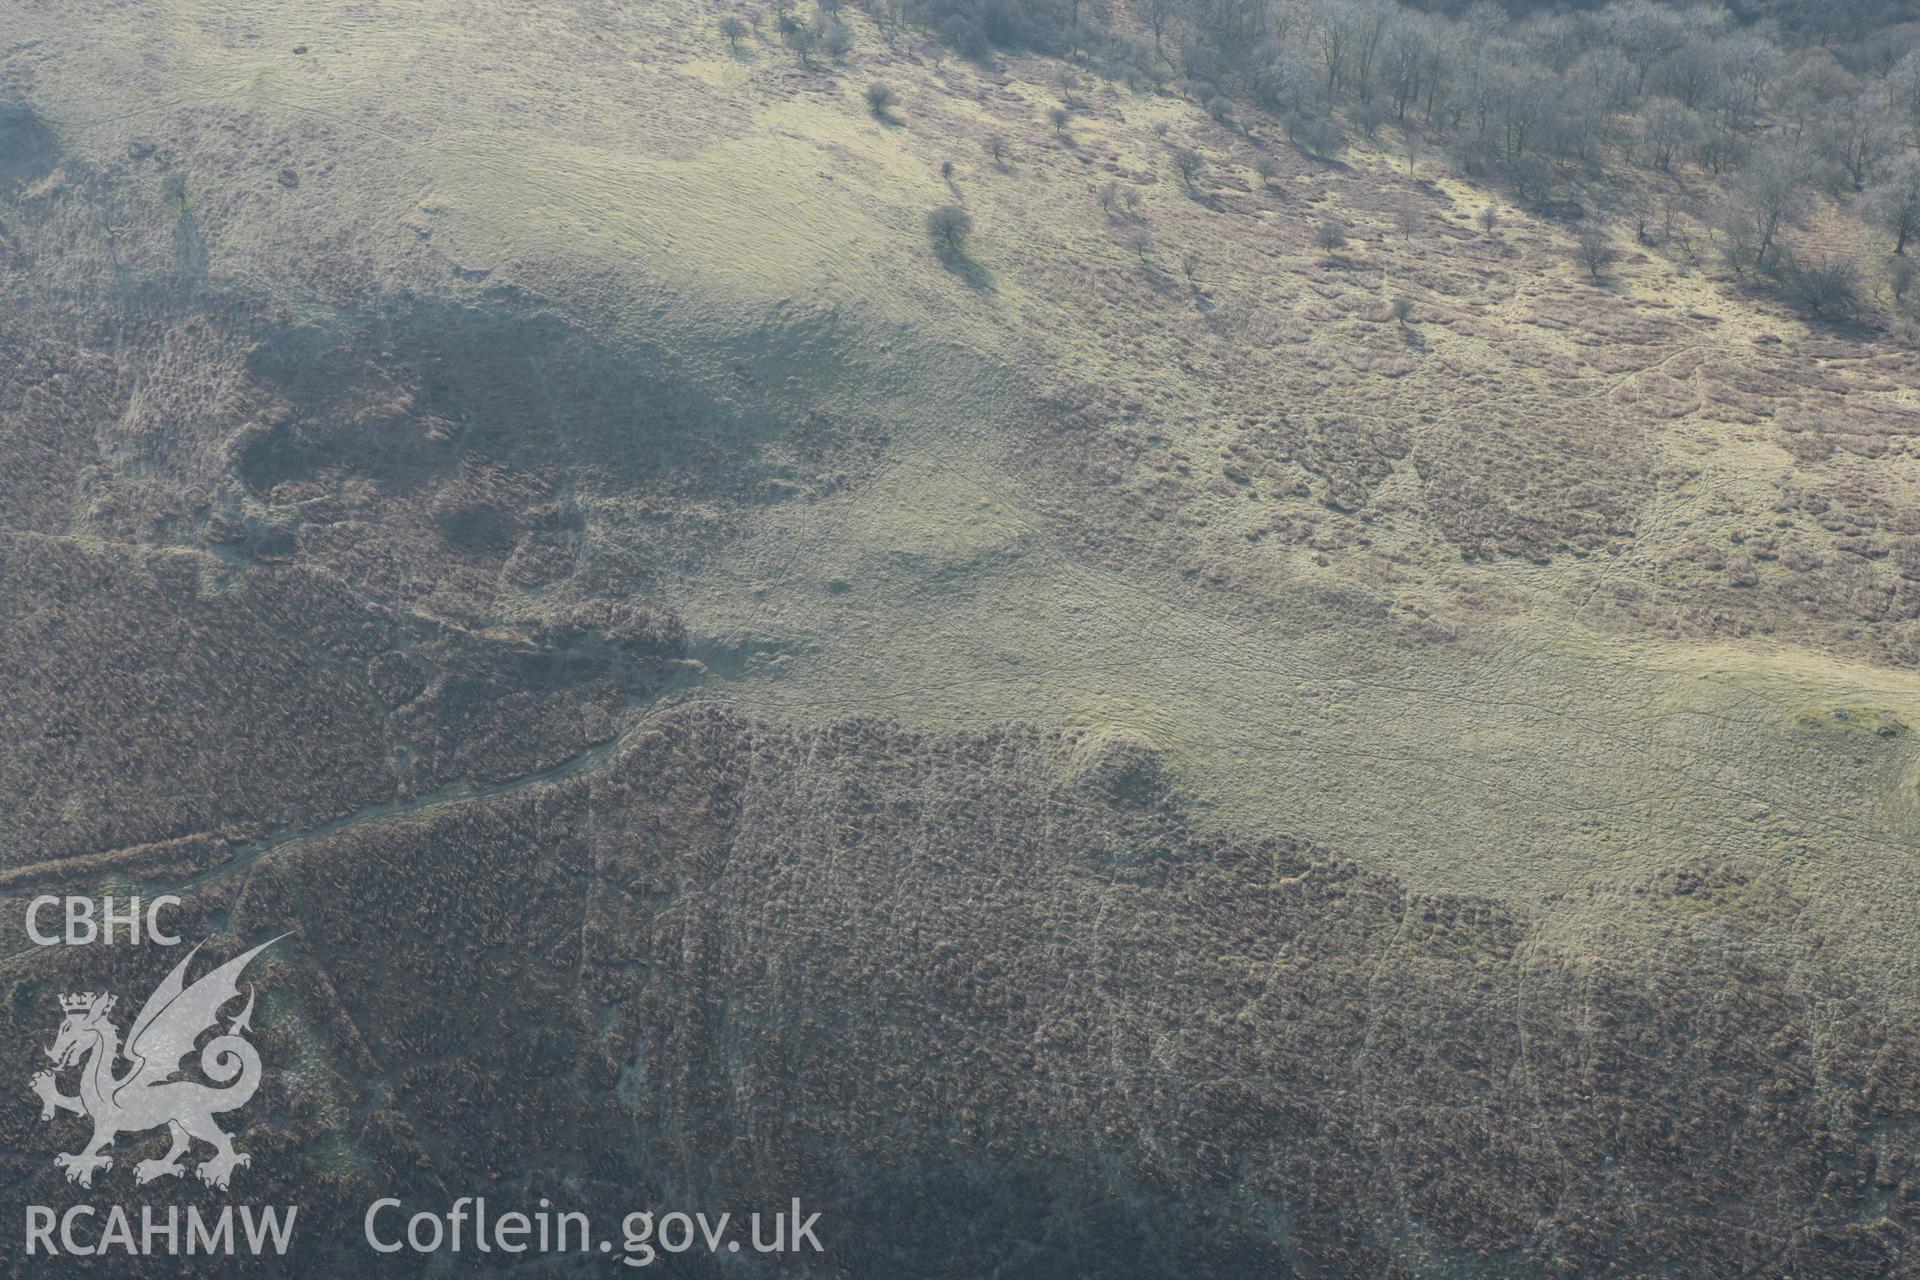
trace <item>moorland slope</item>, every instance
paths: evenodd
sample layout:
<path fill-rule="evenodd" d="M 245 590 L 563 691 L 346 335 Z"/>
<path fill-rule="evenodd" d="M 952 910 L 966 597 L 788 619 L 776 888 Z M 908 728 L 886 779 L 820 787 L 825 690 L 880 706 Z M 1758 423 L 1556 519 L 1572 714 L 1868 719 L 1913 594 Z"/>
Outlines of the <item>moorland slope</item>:
<path fill-rule="evenodd" d="M 9 295 L 0 319 L 0 719 L 10 757 L 3 894 L 184 886 L 204 928 L 293 929 L 268 1056 L 287 1128 L 254 1139 L 262 1178 L 354 1203 L 367 1186 L 568 1188 L 613 1207 L 636 1186 L 739 1202 L 804 1181 L 849 1222 L 924 1221 L 914 1233 L 849 1232 L 841 1274 L 984 1274 L 1052 1274 L 1067 1253 L 1092 1274 L 1652 1273 L 1705 1257 L 1758 1274 L 1879 1274 L 1909 1263 L 1920 890 L 1910 873 L 1920 798 L 1920 521 L 1913 498 L 1916 356 L 1884 327 L 1810 322 L 1707 261 L 1630 244 L 1606 281 L 1583 271 L 1565 209 L 1527 210 L 1389 127 L 1328 157 L 1287 146 L 1282 124 L 1031 55 L 978 60 L 849 10 L 850 52 L 800 60 L 766 23 L 729 47 L 716 6 L 669 1 L 517 11 L 462 5 L 81 4 L 0 12 L 0 267 Z M 137 987 L 159 958 L 14 956 L 8 1068 L 28 1073 L 53 984 Z M 9 1166 L 25 1199 L 79 1195 L 31 1158 Z M 3 1112 L 11 1149 L 35 1151 L 40 1121 L 24 1093 Z M 962 207 L 972 231 L 942 246 L 926 215 Z M 1822 210 L 1814 233 L 1865 240 L 1841 210 Z"/>

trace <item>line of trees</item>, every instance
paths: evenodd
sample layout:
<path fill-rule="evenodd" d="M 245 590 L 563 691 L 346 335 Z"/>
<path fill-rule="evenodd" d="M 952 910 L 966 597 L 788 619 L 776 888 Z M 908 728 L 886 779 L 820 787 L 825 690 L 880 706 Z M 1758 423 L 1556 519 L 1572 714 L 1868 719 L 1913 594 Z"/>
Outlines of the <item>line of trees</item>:
<path fill-rule="evenodd" d="M 1708 178 L 1716 196 L 1694 210 L 1733 270 L 1777 276 L 1796 270 L 1788 236 L 1820 196 L 1849 202 L 1898 255 L 1920 235 L 1920 22 L 1894 22 L 1902 8 L 1888 0 L 1744 0 L 1741 21 L 1727 5 L 1621 0 L 1595 8 L 1551 11 L 1516 0 L 1507 8 L 1444 2 L 1425 9 L 1385 0 L 870 0 L 896 20 L 922 23 L 968 54 L 1021 46 L 1074 58 L 1141 87 L 1174 85 L 1232 128 L 1235 102 L 1252 103 L 1281 120 L 1288 139 L 1311 155 L 1337 154 L 1350 127 L 1372 134 L 1387 125 L 1444 139 L 1467 172 L 1508 186 L 1521 202 L 1548 207 L 1607 163 L 1639 165 L 1659 177 L 1691 165 Z"/>

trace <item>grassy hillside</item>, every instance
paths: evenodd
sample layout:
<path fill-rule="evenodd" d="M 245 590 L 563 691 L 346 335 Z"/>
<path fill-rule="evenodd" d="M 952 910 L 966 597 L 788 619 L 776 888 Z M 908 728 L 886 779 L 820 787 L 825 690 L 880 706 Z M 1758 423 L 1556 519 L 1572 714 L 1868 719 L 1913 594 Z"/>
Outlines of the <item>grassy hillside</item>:
<path fill-rule="evenodd" d="M 1154 1186 L 1202 1187 L 1238 1216 L 1220 1275 L 1278 1263 L 1273 1205 L 1321 1168 L 1371 1217 L 1358 1245 L 1324 1209 L 1300 1206 L 1301 1274 L 1418 1274 L 1603 1256 L 1607 1221 L 1650 1240 L 1660 1133 L 1629 1131 L 1583 1088 L 1663 1078 L 1629 1031 L 1595 1041 L 1592 1019 L 1789 1048 L 1726 1068 L 1704 1047 L 1677 1078 L 1711 1093 L 1798 1089 L 1753 1143 L 1776 1154 L 1832 1123 L 1832 1168 L 1910 1169 L 1912 1141 L 1844 1108 L 1909 1086 L 1904 1031 L 1919 1002 L 1920 528 L 1916 355 L 1882 328 L 1813 324 L 1702 260 L 1631 244 L 1603 282 L 1577 261 L 1573 223 L 1517 207 L 1396 127 L 1316 160 L 1255 111 L 1223 124 L 1180 93 L 1133 89 L 1042 56 L 976 61 L 848 10 L 853 51 L 803 65 L 764 22 L 730 49 L 719 20 L 746 8 L 667 0 L 526 10 L 448 3 L 15 7 L 0 14 L 0 98 L 23 109 L 0 187 L 0 266 L 17 299 L 0 327 L 14 369 L 0 396 L 0 575 L 31 587 L 0 608 L 10 760 L 26 781 L 6 822 L 8 899 L 112 873 L 196 886 L 208 922 L 302 919 L 301 1060 L 335 1055 L 314 1128 L 338 1163 L 465 1160 L 422 1098 L 449 1062 L 486 1059 L 469 1030 L 436 1024 L 387 1064 L 386 991 L 309 895 L 371 874 L 426 929 L 454 901 L 526 949 L 447 958 L 431 990 L 514 980 L 576 1013 L 628 1112 L 571 1113 L 559 1087 L 535 1100 L 577 1130 L 750 1127 L 777 1150 L 789 1060 L 828 1111 L 794 1161 L 829 1158 L 835 1122 L 871 1140 L 896 1121 L 841 1068 L 808 1077 L 823 1031 L 761 1014 L 749 936 L 802 967 L 838 931 L 898 960 L 922 926 L 957 947 L 929 1021 L 900 1031 L 917 1056 L 967 1019 L 994 1080 L 1033 1068 L 1006 1025 L 1050 1048 L 1058 1078 L 995 1104 L 1059 1139 L 1030 1169 L 1098 1156 L 1127 1166 L 1099 1190 L 1119 1206 Z M 1743 1206 L 1727 1266 L 1822 1268 L 1826 1238 L 1766 1220 L 1830 1169 L 1713 1185 L 1689 1213 Z M 1014 1016 L 956 975 L 1004 971 L 1014 936 L 1058 926 L 1065 951 L 1017 953 L 1037 987 L 1108 962 L 1108 922 L 1145 952 L 1118 991 Z M 629 1074 L 682 1001 L 741 1009 L 758 1094 L 733 1111 L 698 1092 L 709 1049 L 674 1042 L 657 1077 Z M 1314 1036 L 1248 1019 L 1300 963 L 1356 1073 L 1312 1082 L 1309 1123 L 1249 1081 L 1304 1070 Z M 1397 999 L 1476 1027 L 1438 1048 L 1507 1083 L 1487 1115 L 1464 1094 L 1425 1129 L 1415 1029 L 1381 1020 Z M 891 962 L 846 957 L 830 990 L 769 960 L 773 981 L 877 1063 L 890 1043 L 850 998 Z M 1155 1090 L 1233 1061 L 1206 1089 L 1242 1090 L 1313 1139 L 1223 1168 L 1240 1104 L 1207 1093 L 1189 1114 Z M 793 938 L 759 890 L 713 889 L 713 917 L 683 904 L 733 858 L 811 884 L 820 920 Z M 698 739 L 719 816 L 685 827 L 651 787 L 663 735 Z M 1563 1191 L 1490 1228 L 1441 1170 L 1467 1153 L 1508 1193 L 1559 1169 Z M 1818 1229 L 1862 1233 L 1908 1191 L 1860 1175 Z M 285 757 L 250 747 L 257 774 L 215 778 L 198 757 L 256 717 Z M 1344 904 L 1321 949 L 1273 950 L 1314 915 L 1280 891 L 1300 878 Z M 955 1140 L 987 1171 L 1006 1134 L 915 1132 L 906 1177 Z M 1020 798 L 994 856 L 969 864 L 967 812 Z M 959 1066 L 889 1077 L 894 1104 L 975 1087 Z M 1098 1054 L 1128 1065 L 1100 1094 L 1138 1138 L 1083 1124 Z M 904 846 L 941 889 L 921 919 L 882 855 Z M 941 249 L 924 220 L 946 203 L 971 215 L 963 250 Z M 842 846 L 841 823 L 891 803 L 915 817 Z M 1570 1205 L 1599 1206 L 1576 1242 L 1528 1232 Z M 1573 1127 L 1565 1153 L 1524 1132 L 1536 1103 Z M 1682 1089 L 1657 1104 L 1703 1134 L 1715 1112 Z M 1679 1234 L 1615 1263 L 1650 1268 L 1687 1256 Z M 1754 1003 L 1718 994 L 1751 964 L 1769 966 Z M 1126 879 L 1156 841 L 1194 861 Z M 708 948 L 718 996 L 670 968 Z M 849 719 L 856 764 L 813 762 Z M 1623 1149 L 1641 1163 L 1584 1181 L 1571 1172 Z M 1650 179 L 1621 172 L 1584 193 L 1606 203 Z M 1839 244 L 1866 234 L 1831 208 L 1814 229 Z M 1024 886 L 1020 848 L 1046 849 L 1048 877 Z M 644 998 L 624 984 L 652 964 L 666 985 Z M 882 119 L 864 97 L 876 81 L 899 95 Z M 1752 1149 L 1715 1138 L 1722 1173 Z M 1183 983 L 1204 1026 L 1177 1026 Z M 1525 1178 L 1488 1151 L 1523 1146 Z"/>

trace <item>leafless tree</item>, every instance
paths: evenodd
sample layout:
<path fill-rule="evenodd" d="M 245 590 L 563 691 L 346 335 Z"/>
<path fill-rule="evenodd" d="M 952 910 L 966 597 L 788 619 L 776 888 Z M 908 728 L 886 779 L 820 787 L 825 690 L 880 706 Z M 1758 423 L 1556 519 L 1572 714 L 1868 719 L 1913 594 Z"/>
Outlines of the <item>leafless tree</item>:
<path fill-rule="evenodd" d="M 1920 232 L 1920 156 L 1906 154 L 1892 165 L 1887 177 L 1870 189 L 1861 202 L 1862 212 L 1871 222 L 1894 238 L 1894 254 L 1903 255 L 1906 243 Z"/>
<path fill-rule="evenodd" d="M 819 31 L 813 26 L 801 24 L 793 26 L 786 34 L 787 43 L 793 50 L 804 68 L 812 68 L 812 56 L 819 46 L 820 36 Z"/>
<path fill-rule="evenodd" d="M 1721 81 L 1723 65 L 1711 40 L 1703 36 L 1695 36 L 1685 41 L 1654 66 L 1651 77 L 1654 88 L 1691 109 L 1697 109 L 1708 102 Z"/>
<path fill-rule="evenodd" d="M 854 38 L 851 29 L 837 19 L 823 15 L 819 27 L 819 45 L 835 62 L 844 59 L 853 48 Z"/>
<path fill-rule="evenodd" d="M 1576 256 L 1593 281 L 1597 283 L 1603 279 L 1607 270 L 1617 258 L 1617 253 L 1614 249 L 1604 229 L 1596 224 L 1589 224 L 1580 228 L 1576 237 Z"/>
<path fill-rule="evenodd" d="M 1174 19 L 1180 12 L 1182 7 L 1181 0 L 1147 0 L 1140 13 L 1154 35 L 1154 48 L 1157 56 L 1165 58 L 1164 38 Z"/>
<path fill-rule="evenodd" d="M 1652 245 L 1656 243 L 1654 225 L 1657 206 L 1654 196 L 1643 190 L 1635 190 L 1628 193 L 1623 202 L 1631 222 L 1636 240 L 1641 244 Z"/>
<path fill-rule="evenodd" d="M 1875 180 L 1889 158 L 1898 150 L 1900 141 L 1888 120 L 1884 105 L 1862 94 L 1832 103 L 1819 118 L 1815 127 L 1815 146 L 1844 173 L 1855 191 L 1861 190 Z"/>
<path fill-rule="evenodd" d="M 1641 122 L 1640 135 L 1647 156 L 1656 167 L 1664 171 L 1670 169 L 1673 159 L 1692 145 L 1702 132 L 1698 113 L 1676 102 L 1661 99 L 1649 106 Z"/>
<path fill-rule="evenodd" d="M 1853 259 L 1842 254 L 1829 253 L 1807 263 L 1788 259 L 1780 270 L 1780 286 L 1790 301 L 1810 315 L 1825 318 L 1841 318 L 1855 316 L 1862 307 L 1858 267 Z"/>
<path fill-rule="evenodd" d="M 1727 207 L 1735 218 L 1744 218 L 1751 228 L 1754 260 L 1766 262 L 1782 227 L 1796 225 L 1807 214 L 1811 201 L 1804 156 L 1771 147 L 1758 150 L 1731 183 L 1727 195 Z"/>
<path fill-rule="evenodd" d="M 1912 260 L 1902 255 L 1890 264 L 1887 271 L 1887 287 L 1896 309 L 1903 309 L 1907 298 L 1913 288 L 1916 278 L 1920 278 L 1920 268 L 1916 268 Z"/>
<path fill-rule="evenodd" d="M 1184 184 L 1191 189 L 1197 187 L 1197 181 L 1205 172 L 1205 159 L 1199 152 L 1191 148 L 1179 147 L 1174 150 L 1173 162 Z"/>
<path fill-rule="evenodd" d="M 945 204 L 927 213 L 926 224 L 928 231 L 938 247 L 952 254 L 963 254 L 973 226 L 972 218 L 966 210 L 955 204 Z"/>

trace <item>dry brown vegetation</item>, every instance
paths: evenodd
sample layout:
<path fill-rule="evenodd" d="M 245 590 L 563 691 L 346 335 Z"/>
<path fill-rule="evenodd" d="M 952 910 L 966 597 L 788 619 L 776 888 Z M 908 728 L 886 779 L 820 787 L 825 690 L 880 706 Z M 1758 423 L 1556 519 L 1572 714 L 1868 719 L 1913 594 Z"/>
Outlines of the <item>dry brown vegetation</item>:
<path fill-rule="evenodd" d="M 1604 272 L 1580 262 L 1574 222 L 1406 130 L 1340 99 L 1311 120 L 1031 54 L 971 61 L 885 5 L 776 21 L 740 5 L 673 2 L 551 14 L 180 4 L 161 22 L 103 5 L 1 16 L 0 306 L 0 903 L 118 884 L 186 894 L 189 934 L 227 943 L 292 929 L 258 1021 L 271 1074 L 247 1132 L 260 1199 L 298 1199 L 308 1240 L 351 1239 L 368 1194 L 541 1196 L 604 1214 L 702 1197 L 713 1212 L 801 1195 L 826 1214 L 832 1276 L 1909 1275 L 1920 1214 L 1920 903 L 1907 870 L 1920 832 L 1920 559 L 1915 356 L 1892 329 L 1812 321 L 1712 252 L 1687 204 L 1719 180 L 1694 157 L 1598 176 L 1651 201 L 1639 233 L 1612 222 Z M 168 955 L 24 951 L 4 968 L 6 1078 L 29 1072 L 58 990 L 151 985 Z M 14 1202 L 69 1200 L 29 1097 L 0 1104 Z M 1868 244 L 1850 205 L 1826 202 L 1793 237 Z"/>
<path fill-rule="evenodd" d="M 1036 1274 L 1411 1275 L 1448 1267 L 1532 1274 L 1645 1274 L 1703 1266 L 1778 1275 L 1879 1276 L 1897 1272 L 1920 1167 L 1906 1099 L 1920 1095 L 1910 1024 L 1852 986 L 1777 880 L 1737 863 L 1686 864 L 1551 913 L 1460 895 L 1424 894 L 1280 836 L 1236 842 L 1201 832 L 1140 752 L 1020 730 L 936 738 L 867 720 L 794 735 L 691 710 L 640 725 L 598 773 L 282 846 L 268 858 L 197 881 L 195 902 L 246 935 L 296 932 L 273 969 L 267 1098 L 277 1124 L 248 1132 L 262 1195 L 297 1197 L 319 1219 L 372 1195 L 555 1194 L 606 1215 L 691 1185 L 740 1210 L 803 1186 L 834 1229 L 832 1274 L 970 1276 L 1008 1265 Z M 26 1071 L 48 991 L 61 983 L 134 989 L 157 978 L 164 956 L 99 950 L 19 968 L 7 1014 L 8 1069 Z M 158 889 L 188 851 L 162 845 L 116 873 Z M 22 1171 L 19 1192 L 53 1205 L 78 1195 L 51 1169 Z M 7 1140 L 30 1150 L 40 1121 L 10 1104 Z M 311 1265 L 349 1265 L 352 1249 L 314 1240 Z"/>

